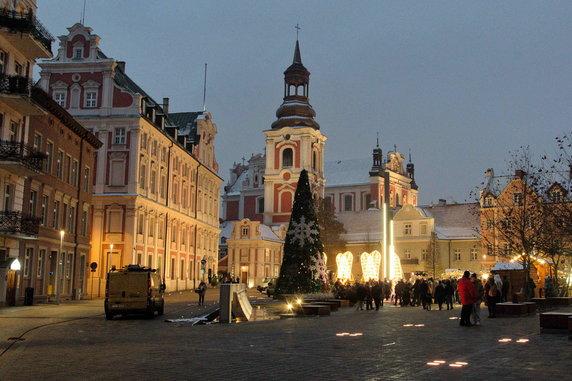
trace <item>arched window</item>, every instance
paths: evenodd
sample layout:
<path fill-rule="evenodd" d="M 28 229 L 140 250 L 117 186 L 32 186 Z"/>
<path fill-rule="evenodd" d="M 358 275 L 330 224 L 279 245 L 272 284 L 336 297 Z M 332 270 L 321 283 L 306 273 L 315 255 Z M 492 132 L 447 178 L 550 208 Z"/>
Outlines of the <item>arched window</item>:
<path fill-rule="evenodd" d="M 282 155 L 282 167 L 292 167 L 293 165 L 293 151 L 291 148 L 287 148 L 283 150 Z"/>

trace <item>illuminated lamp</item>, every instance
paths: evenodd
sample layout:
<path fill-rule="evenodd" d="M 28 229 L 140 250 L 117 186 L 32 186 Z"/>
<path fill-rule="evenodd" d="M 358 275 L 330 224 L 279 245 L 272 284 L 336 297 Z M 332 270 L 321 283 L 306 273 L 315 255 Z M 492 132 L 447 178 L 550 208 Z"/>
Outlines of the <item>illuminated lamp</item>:
<path fill-rule="evenodd" d="M 21 270 L 21 264 L 20 262 L 16 257 L 13 262 L 12 262 L 10 266 L 10 270 L 18 271 Z"/>

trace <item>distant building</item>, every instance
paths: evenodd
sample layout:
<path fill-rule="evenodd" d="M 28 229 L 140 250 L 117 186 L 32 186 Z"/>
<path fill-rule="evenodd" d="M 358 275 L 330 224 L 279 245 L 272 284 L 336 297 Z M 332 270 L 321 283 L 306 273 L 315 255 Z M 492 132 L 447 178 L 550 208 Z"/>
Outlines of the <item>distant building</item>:
<path fill-rule="evenodd" d="M 200 280 L 217 272 L 218 256 L 220 178 L 214 152 L 214 139 L 218 131 L 209 112 L 170 113 L 168 97 L 158 103 L 126 74 L 125 63 L 106 56 L 99 48 L 99 36 L 92 33 L 92 29 L 78 23 L 68 29 L 68 34 L 59 37 L 60 43 L 57 56 L 52 60 L 41 62 L 40 86 L 103 142 L 103 146 L 97 151 L 94 169 L 94 182 L 91 262 L 98 263 L 97 271 L 88 273 L 96 283 L 92 295 L 101 297 L 104 293 L 105 275 L 110 268 L 138 264 L 157 268 L 170 290 L 194 289 Z"/>

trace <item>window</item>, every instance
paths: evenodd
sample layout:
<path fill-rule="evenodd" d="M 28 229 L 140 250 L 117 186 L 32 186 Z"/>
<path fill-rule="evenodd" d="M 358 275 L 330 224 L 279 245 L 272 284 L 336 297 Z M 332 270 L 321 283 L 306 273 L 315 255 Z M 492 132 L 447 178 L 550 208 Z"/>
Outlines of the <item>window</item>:
<path fill-rule="evenodd" d="M 33 259 L 33 253 L 34 249 L 29 247 L 26 251 L 24 259 L 24 278 L 29 278 Z"/>
<path fill-rule="evenodd" d="M 71 156 L 67 155 L 66 156 L 66 177 L 66 181 L 67 183 L 71 183 L 71 166 L 72 160 Z"/>
<path fill-rule="evenodd" d="M 428 257 L 428 253 L 427 249 L 422 249 L 422 260 L 425 261 L 426 261 Z"/>
<path fill-rule="evenodd" d="M 522 193 L 514 193 L 513 196 L 513 204 L 517 206 L 522 206 L 523 202 L 522 195 Z"/>
<path fill-rule="evenodd" d="M 164 146 L 161 151 L 161 161 L 164 162 L 166 161 L 166 149 Z"/>
<path fill-rule="evenodd" d="M 69 209 L 68 224 L 68 230 L 71 234 L 75 234 L 75 228 L 76 212 L 76 208 L 72 206 L 71 205 Z"/>
<path fill-rule="evenodd" d="M 137 234 L 143 234 L 143 233 L 144 227 L 143 229 L 144 222 L 144 218 L 143 214 L 140 213 L 137 218 Z"/>
<path fill-rule="evenodd" d="M 147 165 L 143 164 L 140 166 L 139 183 L 139 187 L 145 189 L 146 185 L 146 166 Z"/>
<path fill-rule="evenodd" d="M 249 228 L 247 227 L 243 227 L 241 232 L 243 237 L 244 237 L 248 236 L 249 232 Z"/>
<path fill-rule="evenodd" d="M 125 128 L 115 128 L 114 133 L 115 133 L 114 140 L 114 144 L 118 145 L 127 143 L 126 142 L 126 132 Z"/>
<path fill-rule="evenodd" d="M 64 92 L 55 92 L 54 95 L 54 99 L 58 105 L 59 105 L 64 108 L 66 107 L 66 93 Z"/>
<path fill-rule="evenodd" d="M 22 76 L 23 74 L 23 67 L 19 62 L 15 61 L 15 66 L 14 70 L 16 75 L 18 76 Z"/>
<path fill-rule="evenodd" d="M 43 278 L 43 274 L 44 264 L 46 255 L 46 251 L 47 250 L 43 249 L 39 251 L 38 259 L 37 272 L 36 274 L 37 278 Z"/>
<path fill-rule="evenodd" d="M 41 147 L 42 140 L 42 136 L 38 134 L 35 134 L 34 137 L 33 142 L 33 146 L 34 150 L 39 151 L 40 151 Z"/>
<path fill-rule="evenodd" d="M 148 236 L 150 237 L 154 237 L 155 224 L 155 220 L 156 219 L 152 218 L 149 220 L 148 229 Z"/>
<path fill-rule="evenodd" d="M 85 255 L 81 255 L 80 257 L 79 274 L 79 279 L 82 280 L 84 279 L 85 273 L 87 267 L 86 262 L 86 257 Z"/>
<path fill-rule="evenodd" d="M 75 47 L 74 50 L 74 59 L 82 59 L 83 57 L 83 48 L 81 47 Z"/>
<path fill-rule="evenodd" d="M 66 267 L 65 271 L 65 275 L 66 279 L 70 279 L 71 277 L 73 261 L 73 254 L 69 253 L 67 255 Z"/>
<path fill-rule="evenodd" d="M 151 268 L 152 268 L 153 261 L 152 259 L 152 255 L 148 255 L 147 264 L 148 267 Z"/>
<path fill-rule="evenodd" d="M 60 150 L 59 150 L 57 155 L 56 166 L 56 175 L 58 179 L 63 180 L 63 168 L 64 152 Z"/>
<path fill-rule="evenodd" d="M 48 216 L 49 200 L 49 196 L 45 195 L 42 196 L 41 214 L 41 218 L 42 218 L 41 222 L 42 226 L 48 227 Z"/>
<path fill-rule="evenodd" d="M 503 250 L 503 254 L 506 258 L 507 257 L 511 256 L 512 252 L 512 250 L 510 244 L 504 244 Z"/>
<path fill-rule="evenodd" d="M 407 249 L 404 252 L 404 259 L 411 259 L 411 250 Z"/>
<path fill-rule="evenodd" d="M 457 261 L 461 261 L 461 249 L 455 249 L 454 252 L 454 260 Z"/>
<path fill-rule="evenodd" d="M 264 197 L 260 197 L 258 198 L 257 199 L 257 208 L 256 212 L 260 214 L 264 213 Z"/>
<path fill-rule="evenodd" d="M 78 161 L 74 160 L 73 159 L 72 166 L 71 179 L 71 183 L 73 186 L 77 186 L 77 181 L 78 175 L 79 165 Z"/>
<path fill-rule="evenodd" d="M 171 242 L 176 243 L 177 233 L 177 228 L 174 223 L 172 226 L 171 233 Z"/>
<path fill-rule="evenodd" d="M 174 182 L 173 185 L 173 191 L 172 196 L 174 205 L 179 203 L 179 186 L 178 182 Z"/>
<path fill-rule="evenodd" d="M 149 188 L 151 193 L 154 194 L 156 194 L 156 173 L 155 171 L 151 171 Z"/>
<path fill-rule="evenodd" d="M 84 170 L 84 184 L 83 188 L 84 192 L 85 192 L 89 193 L 90 175 L 90 168 L 88 167 L 87 166 Z"/>
<path fill-rule="evenodd" d="M 10 122 L 9 139 L 11 142 L 15 142 L 19 140 L 19 123 L 12 121 Z"/>
<path fill-rule="evenodd" d="M 87 91 L 85 95 L 85 107 L 88 108 L 96 108 L 97 106 L 97 92 L 91 91 Z"/>
<path fill-rule="evenodd" d="M 53 228 L 57 230 L 59 227 L 59 217 L 60 205 L 60 201 L 55 201 L 54 204 L 54 211 Z"/>
<path fill-rule="evenodd" d="M 484 206 L 487 207 L 492 207 L 493 205 L 493 198 L 491 197 L 486 197 L 484 201 Z"/>
<path fill-rule="evenodd" d="M 365 194 L 364 199 L 363 211 L 364 210 L 368 210 L 372 205 L 371 194 L 367 193 L 369 194 Z"/>
<path fill-rule="evenodd" d="M 46 145 L 46 156 L 47 156 L 44 163 L 44 168 L 45 172 L 51 174 L 52 170 L 52 166 L 53 154 L 54 147 L 53 143 L 48 141 Z"/>
<path fill-rule="evenodd" d="M 421 223 L 420 226 L 420 234 L 422 235 L 426 235 L 427 233 L 427 224 L 425 223 Z"/>
<path fill-rule="evenodd" d="M 111 160 L 110 166 L 111 168 L 111 186 L 121 186 L 125 185 L 125 160 Z"/>
<path fill-rule="evenodd" d="M 491 219 L 487 219 L 486 222 L 486 230 L 491 230 L 493 227 L 493 220 Z"/>
<path fill-rule="evenodd" d="M 147 134 L 145 133 L 143 133 L 141 138 L 141 142 L 140 146 L 142 149 L 146 149 L 147 147 Z"/>
<path fill-rule="evenodd" d="M 291 148 L 287 148 L 283 150 L 282 155 L 282 167 L 292 167 L 293 165 L 293 151 Z"/>
<path fill-rule="evenodd" d="M 162 220 L 159 224 L 158 228 L 157 237 L 162 240 L 164 237 L 164 223 Z"/>
<path fill-rule="evenodd" d="M 158 141 L 154 140 L 151 146 L 151 154 L 154 156 L 158 155 L 157 154 L 157 142 Z"/>
<path fill-rule="evenodd" d="M 81 234 L 82 236 L 86 236 L 87 234 L 87 223 L 88 215 L 87 211 L 83 211 L 82 213 L 81 228 Z"/>
<path fill-rule="evenodd" d="M 186 244 L 186 229 L 187 228 L 183 227 L 181 233 L 181 244 L 184 245 Z"/>
<path fill-rule="evenodd" d="M 343 210 L 346 211 L 352 211 L 353 209 L 353 196 L 351 195 L 344 195 L 343 199 L 344 201 L 344 206 Z"/>
<path fill-rule="evenodd" d="M 408 223 L 406 224 L 404 224 L 403 235 L 412 235 L 412 224 Z"/>
<path fill-rule="evenodd" d="M 172 279 L 174 279 L 175 275 L 175 259 L 173 256 L 171 259 L 171 263 L 170 268 L 171 266 L 170 277 Z"/>
<path fill-rule="evenodd" d="M 476 261 L 478 258 L 478 250 L 475 248 L 471 248 L 470 253 L 470 260 L 472 261 Z"/>
<path fill-rule="evenodd" d="M 507 229 L 507 230 L 511 228 L 511 222 L 509 218 L 503 218 L 501 221 L 503 229 Z"/>
<path fill-rule="evenodd" d="M 549 195 L 551 201 L 555 203 L 559 203 L 563 201 L 562 192 L 559 190 L 554 190 L 556 191 L 551 191 Z"/>
<path fill-rule="evenodd" d="M 161 176 L 160 193 L 161 198 L 165 198 L 166 188 L 166 177 L 167 176 L 163 175 Z"/>
<path fill-rule="evenodd" d="M 6 73 L 6 69 L 8 61 L 7 57 L 7 53 L 4 51 L 0 50 L 0 74 L 2 74 Z"/>
<path fill-rule="evenodd" d="M 317 153 L 314 149 L 312 157 L 312 168 L 315 172 L 317 169 Z"/>
<path fill-rule="evenodd" d="M 180 268 L 180 278 L 182 281 L 185 277 L 185 263 L 184 259 L 181 259 Z"/>
<path fill-rule="evenodd" d="M 493 248 L 492 244 L 487 244 L 486 249 L 487 254 L 486 255 L 490 256 L 494 255 L 493 252 Z"/>
<path fill-rule="evenodd" d="M 4 205 L 4 210 L 7 211 L 11 211 L 12 209 L 12 204 L 13 194 L 12 196 L 13 191 L 13 187 L 10 183 L 5 186 Z"/>
<path fill-rule="evenodd" d="M 31 216 L 35 216 L 36 215 L 37 205 L 37 191 L 33 190 L 30 192 L 29 207 L 29 213 Z"/>

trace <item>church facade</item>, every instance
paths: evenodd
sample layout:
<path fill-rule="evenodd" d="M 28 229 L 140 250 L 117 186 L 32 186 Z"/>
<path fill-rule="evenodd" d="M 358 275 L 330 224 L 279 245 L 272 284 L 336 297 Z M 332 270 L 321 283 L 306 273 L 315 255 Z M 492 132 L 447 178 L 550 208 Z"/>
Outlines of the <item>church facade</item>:
<path fill-rule="evenodd" d="M 355 280 L 388 276 L 392 261 L 400 264 L 399 277 L 430 271 L 434 273 L 455 266 L 480 270 L 479 254 L 475 250 L 478 239 L 469 232 L 470 228 L 451 234 L 439 233 L 448 223 L 446 218 L 435 217 L 430 209 L 418 207 L 418 187 L 415 181 L 415 168 L 410 155 L 407 164 L 404 156 L 395 148 L 384 155 L 378 141 L 372 152 L 371 158 L 333 161 L 326 161 L 324 153 L 326 140 L 316 119 L 316 114 L 309 102 L 309 72 L 302 64 L 299 42 L 296 41 L 293 64 L 284 72 L 284 99 L 276 113 L 277 120 L 264 133 L 266 144 L 265 154 L 256 154 L 245 162 L 234 164 L 230 171 L 230 177 L 222 196 L 222 219 L 237 226 L 247 226 L 250 221 L 257 221 L 257 228 L 275 232 L 285 229 L 288 224 L 298 177 L 303 168 L 308 171 L 314 198 L 324 198 L 333 204 L 338 219 L 343 222 L 346 230 L 347 251 L 343 253 L 325 253 L 331 277 Z M 244 269 L 257 268 L 258 254 L 244 255 L 249 238 L 242 239 L 235 229 L 222 229 L 220 240 L 225 249 L 219 260 L 224 263 L 227 273 L 252 285 L 261 277 Z M 455 210 L 455 214 L 467 218 L 467 207 L 443 204 L 432 210 Z M 428 256 L 429 247 L 438 247 L 432 253 L 439 251 L 439 255 Z M 469 218 L 468 223 L 478 225 L 478 218 L 474 221 Z M 254 245 L 261 250 L 259 239 Z M 458 250 L 466 251 L 464 256 Z"/>

